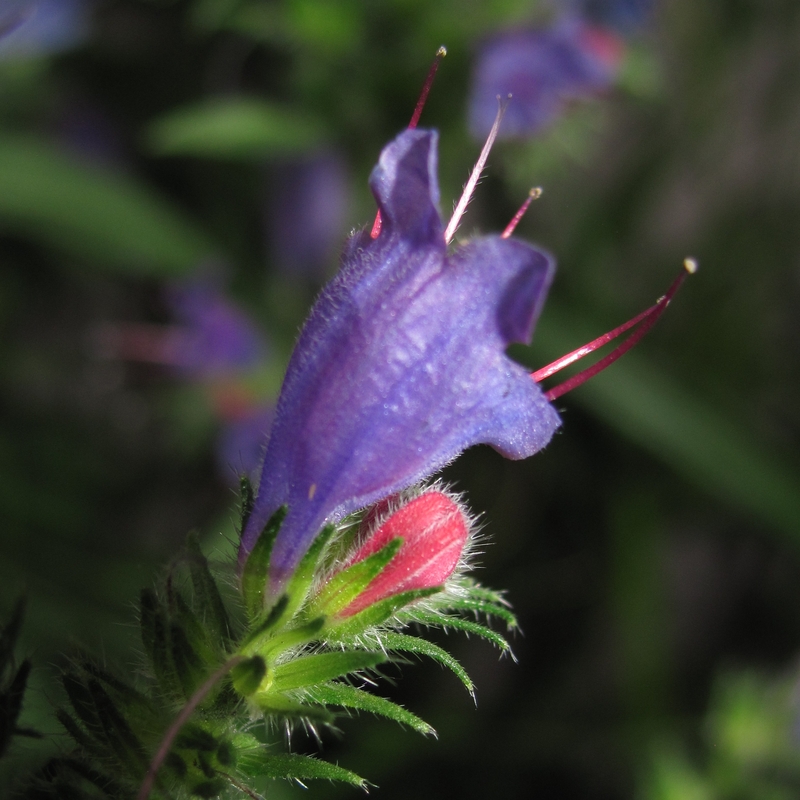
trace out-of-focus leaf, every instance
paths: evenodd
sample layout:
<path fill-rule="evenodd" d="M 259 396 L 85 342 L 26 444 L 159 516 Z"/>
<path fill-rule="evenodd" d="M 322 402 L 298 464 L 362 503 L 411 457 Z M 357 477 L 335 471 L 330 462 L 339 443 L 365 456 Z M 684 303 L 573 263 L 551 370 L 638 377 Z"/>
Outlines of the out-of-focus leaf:
<path fill-rule="evenodd" d="M 579 403 L 697 485 L 703 487 L 731 505 L 755 514 L 800 544 L 800 476 L 766 451 L 749 435 L 743 424 L 738 425 L 687 392 L 639 355 L 633 352 L 572 393 L 568 402 Z M 584 322 L 549 303 L 536 332 L 535 349 L 547 357 L 555 357 L 596 336 L 598 331 L 588 331 Z"/>
<path fill-rule="evenodd" d="M 34 240 L 59 248 L 80 259 L 91 261 L 110 269 L 164 276 L 179 274 L 193 267 L 213 251 L 208 240 L 163 199 L 133 178 L 88 165 L 61 152 L 53 145 L 43 140 L 0 135 L 0 228 L 24 234 Z"/>
<path fill-rule="evenodd" d="M 166 156 L 183 155 L 231 159 L 254 159 L 307 151 L 322 141 L 323 127 L 318 121 L 298 111 L 268 103 L 259 98 L 235 98 L 210 100 L 178 109 L 152 122 L 145 134 L 145 140 L 149 149 L 156 154 Z"/>

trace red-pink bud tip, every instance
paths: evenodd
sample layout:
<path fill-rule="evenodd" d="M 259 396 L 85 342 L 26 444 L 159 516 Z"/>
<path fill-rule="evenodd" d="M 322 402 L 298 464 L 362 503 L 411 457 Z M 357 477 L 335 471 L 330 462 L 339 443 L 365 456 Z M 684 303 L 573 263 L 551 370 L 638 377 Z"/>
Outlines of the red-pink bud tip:
<path fill-rule="evenodd" d="M 665 309 L 688 275 L 696 273 L 698 266 L 694 258 L 685 258 L 683 265 L 683 269 L 665 294 L 652 306 L 622 325 L 558 359 L 545 367 L 531 373 L 533 380 L 539 382 L 601 347 L 637 325 L 642 324 L 626 340 L 598 362 L 545 392 L 545 396 L 550 402 L 584 383 L 607 367 L 638 343 L 653 326 Z"/>
<path fill-rule="evenodd" d="M 380 600 L 403 592 L 440 586 L 453 574 L 460 560 L 469 535 L 470 526 L 467 514 L 452 497 L 439 490 L 430 490 L 409 501 L 388 516 L 367 538 L 349 563 L 355 563 L 372 555 L 397 538 L 402 538 L 403 544 L 396 556 L 356 599 L 339 614 L 343 617 L 351 616 Z M 369 513 L 361 526 L 374 524 L 376 514 Z"/>

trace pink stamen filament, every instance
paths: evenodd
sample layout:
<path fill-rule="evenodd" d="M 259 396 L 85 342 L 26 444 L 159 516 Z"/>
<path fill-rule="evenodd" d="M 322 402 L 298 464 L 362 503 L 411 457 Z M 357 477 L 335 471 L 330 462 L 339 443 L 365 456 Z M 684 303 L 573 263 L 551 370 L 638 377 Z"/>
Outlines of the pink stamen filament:
<path fill-rule="evenodd" d="M 533 187 L 530 191 L 528 196 L 522 205 L 508 224 L 502 233 L 501 238 L 507 239 L 512 235 L 518 224 L 528 209 L 533 200 L 538 199 L 542 194 L 542 189 L 539 187 Z"/>
<path fill-rule="evenodd" d="M 504 102 L 498 94 L 498 111 L 491 129 L 479 157 L 465 186 L 461 197 L 447 226 L 444 237 L 447 244 L 451 241 L 475 189 L 485 165 L 494 142 L 498 134 L 501 122 L 511 95 Z"/>
<path fill-rule="evenodd" d="M 447 52 L 445 47 L 441 46 L 437 52 L 424 82 L 418 99 L 408 125 L 408 129 L 415 129 L 417 126 L 432 86 L 441 61 L 446 56 Z M 380 233 L 381 227 L 381 214 L 379 210 L 376 215 L 370 234 L 372 239 L 376 239 Z"/>
<path fill-rule="evenodd" d="M 530 375 L 537 383 L 606 344 L 640 323 L 639 328 L 610 353 L 590 367 L 583 370 L 572 377 L 544 393 L 547 400 L 551 402 L 566 393 L 579 386 L 606 368 L 639 342 L 653 326 L 665 309 L 688 275 L 697 271 L 697 263 L 692 259 L 687 258 L 684 262 L 683 269 L 665 294 L 652 306 L 622 325 L 536 371 Z"/>

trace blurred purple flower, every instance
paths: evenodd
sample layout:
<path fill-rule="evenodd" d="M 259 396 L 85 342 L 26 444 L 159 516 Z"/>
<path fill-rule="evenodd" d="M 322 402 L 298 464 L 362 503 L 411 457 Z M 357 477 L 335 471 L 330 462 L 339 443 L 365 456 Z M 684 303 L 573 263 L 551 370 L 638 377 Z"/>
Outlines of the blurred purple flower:
<path fill-rule="evenodd" d="M 166 292 L 167 302 L 179 327 L 173 331 L 169 346 L 168 363 L 199 379 L 212 379 L 245 370 L 256 365 L 267 356 L 262 333 L 240 308 L 230 302 L 214 278 L 193 279 L 171 285 Z"/>
<path fill-rule="evenodd" d="M 608 88 L 614 79 L 622 50 L 622 42 L 608 30 L 590 26 L 576 18 L 564 18 L 551 28 L 534 30 L 511 30 L 495 35 L 482 46 L 474 71 L 469 112 L 470 129 L 474 136 L 482 138 L 488 134 L 497 112 L 498 99 L 511 95 L 500 132 L 501 137 L 524 137 L 537 133 L 560 115 L 566 102 L 594 95 Z"/>
<path fill-rule="evenodd" d="M 438 209 L 437 135 L 434 131 L 406 130 L 384 149 L 369 182 L 381 208 L 382 228 L 376 240 L 366 230 L 354 235 L 347 244 L 339 273 L 325 289 L 310 314 L 289 363 L 267 449 L 254 507 L 243 533 L 240 558 L 243 562 L 270 516 L 283 504 L 289 509 L 272 550 L 270 574 L 273 595 L 279 589 L 323 525 L 427 478 L 473 444 L 488 443 L 508 458 L 526 458 L 546 445 L 561 421 L 527 371 L 504 354 L 510 342 L 528 342 L 554 272 L 553 259 L 531 245 L 497 236 L 480 237 L 449 254 Z"/>
<path fill-rule="evenodd" d="M 48 55 L 71 49 L 83 43 L 88 36 L 90 4 L 85 0 L 3 0 L 0 10 L 0 32 L 6 31 L 7 35 L 0 38 L 0 60 L 5 59 Z"/>
<path fill-rule="evenodd" d="M 347 167 L 340 155 L 334 151 L 324 151 L 305 159 L 283 164 L 274 170 L 269 185 L 268 210 L 268 230 L 275 260 L 279 269 L 291 274 L 317 277 L 325 273 L 334 255 L 341 248 L 342 232 L 346 222 L 350 191 Z"/>
<path fill-rule="evenodd" d="M 576 0 L 574 4 L 576 12 L 584 19 L 591 24 L 613 29 L 624 34 L 630 34 L 645 25 L 652 15 L 656 0 Z"/>

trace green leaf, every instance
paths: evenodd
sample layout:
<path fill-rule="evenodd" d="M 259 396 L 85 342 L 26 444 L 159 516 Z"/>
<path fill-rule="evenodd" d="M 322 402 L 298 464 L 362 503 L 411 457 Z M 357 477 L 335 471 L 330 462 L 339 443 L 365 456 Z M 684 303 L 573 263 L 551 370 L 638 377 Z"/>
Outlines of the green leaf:
<path fill-rule="evenodd" d="M 262 159 L 266 157 L 306 152 L 318 145 L 323 139 L 324 129 L 319 121 L 305 113 L 251 97 L 216 98 L 175 110 L 151 123 L 145 134 L 146 146 L 155 154 L 165 156 L 179 155 L 229 159 Z"/>
<path fill-rule="evenodd" d="M 243 754 L 240 758 L 239 767 L 243 773 L 251 777 L 262 777 L 301 781 L 319 779 L 343 781 L 359 788 L 366 788 L 367 782 L 356 774 L 336 765 L 310 757 L 296 754 L 288 755 L 273 755 L 262 750 Z"/>
<path fill-rule="evenodd" d="M 64 154 L 48 142 L 31 138 L 0 135 L 0 229 L 14 231 L 104 268 L 157 276 L 172 276 L 184 273 L 212 254 L 212 246 L 203 233 L 194 227 L 160 196 L 134 178 L 94 166 Z"/>
<path fill-rule="evenodd" d="M 397 704 L 385 698 L 374 695 L 366 691 L 341 683 L 329 683 L 312 687 L 307 690 L 308 696 L 314 701 L 321 704 L 334 705 L 373 713 L 383 716 L 410 727 L 414 730 L 424 735 L 435 735 L 435 730 L 426 722 Z"/>
<path fill-rule="evenodd" d="M 275 668 L 271 691 L 282 692 L 329 681 L 353 672 L 372 668 L 387 660 L 386 654 L 381 652 L 358 651 L 315 654 L 301 657 Z"/>
<path fill-rule="evenodd" d="M 459 678 L 471 695 L 474 691 L 474 686 L 466 671 L 454 657 L 442 648 L 422 638 L 394 632 L 386 632 L 381 634 L 381 642 L 388 649 L 393 651 L 412 652 L 428 656 L 449 669 Z"/>
<path fill-rule="evenodd" d="M 346 569 L 333 576 L 315 598 L 308 613 L 312 616 L 319 614 L 333 616 L 346 607 L 367 588 L 370 583 L 381 573 L 403 546 L 403 539 L 399 537 L 394 539 L 374 554 L 357 562 Z"/>
<path fill-rule="evenodd" d="M 245 563 L 241 579 L 241 590 L 246 610 L 251 620 L 258 618 L 264 611 L 264 594 L 266 590 L 271 553 L 273 545 L 287 512 L 287 506 L 282 506 L 272 515 L 259 536 Z"/>

